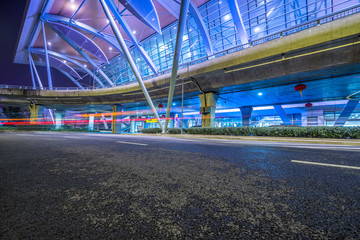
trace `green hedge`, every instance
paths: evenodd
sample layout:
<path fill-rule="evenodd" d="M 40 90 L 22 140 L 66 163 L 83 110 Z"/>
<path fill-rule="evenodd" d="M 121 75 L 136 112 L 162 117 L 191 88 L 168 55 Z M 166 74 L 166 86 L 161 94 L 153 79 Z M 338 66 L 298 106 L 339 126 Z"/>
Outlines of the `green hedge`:
<path fill-rule="evenodd" d="M 16 127 L 14 126 L 0 126 L 0 132 L 7 131 L 15 131 L 16 129 Z"/>
<path fill-rule="evenodd" d="M 17 127 L 16 125 L 16 130 L 21 131 L 48 131 L 53 127 L 50 125 L 18 125 Z"/>
<path fill-rule="evenodd" d="M 57 129 L 52 125 L 13 125 L 11 126 L 0 126 L 0 131 L 53 131 L 80 132 L 97 132 L 94 130 L 92 131 L 88 130 L 88 127 L 80 128 L 72 128 L 72 126 L 62 126 L 61 128 Z"/>
<path fill-rule="evenodd" d="M 154 134 L 162 133 L 162 132 L 161 128 L 144 128 L 146 129 L 142 129 L 141 132 L 141 133 L 145 133 Z"/>
<path fill-rule="evenodd" d="M 242 136 L 258 136 L 281 137 L 290 137 L 313 138 L 327 138 L 356 139 L 360 139 L 360 127 L 260 127 L 256 128 L 248 127 L 234 127 L 212 128 L 206 128 L 197 127 L 191 128 L 184 129 L 184 133 L 188 134 L 209 135 L 219 135 Z M 176 128 L 172 128 L 167 132 L 170 134 L 180 134 L 181 130 Z M 155 133 L 154 130 L 149 129 L 145 129 L 141 132 L 146 133 Z M 162 132 L 159 128 L 157 133 Z M 150 132 L 145 132 L 144 130 L 148 131 Z"/>
<path fill-rule="evenodd" d="M 169 130 L 168 128 L 168 133 L 171 134 L 181 134 L 181 129 L 179 128 L 170 128 Z"/>

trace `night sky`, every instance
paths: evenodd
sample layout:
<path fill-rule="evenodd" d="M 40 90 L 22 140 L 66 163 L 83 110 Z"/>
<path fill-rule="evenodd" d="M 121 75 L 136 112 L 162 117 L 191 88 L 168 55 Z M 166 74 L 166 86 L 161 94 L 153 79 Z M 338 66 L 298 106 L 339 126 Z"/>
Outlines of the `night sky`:
<path fill-rule="evenodd" d="M 0 68 L 1 72 L 0 79 L 0 84 L 32 86 L 32 83 L 29 65 L 18 64 L 14 64 L 13 61 L 15 51 L 26 4 L 27 0 L 13 0 L 9 1 L 1 1 L 0 14 L 0 21 L 2 33 L 0 39 L 1 43 Z M 52 70 L 53 83 L 54 87 L 63 87 L 75 86 L 72 82 L 56 70 Z M 38 67 L 40 77 L 44 86 L 47 86 L 46 69 L 45 67 Z"/>
<path fill-rule="evenodd" d="M 22 0 L 18 0 L 14 1 L 2 1 L 0 11 L 0 21 L 2 33 L 0 39 L 1 43 L 0 68 L 1 72 L 0 79 L 0 84 L 10 84 L 17 85 L 21 83 L 28 83 L 25 85 L 31 85 L 30 70 L 28 65 L 13 64 L 13 60 L 14 54 L 19 32 L 26 3 L 26 1 Z"/>

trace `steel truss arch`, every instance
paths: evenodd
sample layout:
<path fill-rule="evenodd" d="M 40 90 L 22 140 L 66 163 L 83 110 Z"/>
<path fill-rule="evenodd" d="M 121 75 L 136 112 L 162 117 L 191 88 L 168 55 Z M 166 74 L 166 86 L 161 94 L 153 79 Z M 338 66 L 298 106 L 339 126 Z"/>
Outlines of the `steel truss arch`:
<path fill-rule="evenodd" d="M 131 41 L 140 52 L 143 57 L 149 66 L 155 74 L 159 73 L 157 68 L 150 58 L 146 52 L 140 44 L 132 32 L 129 26 L 125 20 L 121 15 L 113 0 L 105 0 L 106 3 L 110 10 L 114 15 L 117 20 L 128 36 L 131 40 Z"/>
<path fill-rule="evenodd" d="M 193 0 L 190 0 L 188 10 L 193 18 L 199 30 L 201 36 L 204 42 L 205 48 L 208 55 L 209 56 L 213 54 L 213 48 L 210 37 L 208 31 L 208 30 L 196 5 Z M 172 15 L 178 19 L 179 19 L 179 13 L 176 11 L 181 8 L 180 7 L 180 3 L 176 1 L 170 0 L 172 1 L 166 0 L 158 0 L 158 2 L 168 10 Z"/>
<path fill-rule="evenodd" d="M 246 44 L 249 42 L 249 38 L 243 21 L 242 18 L 238 4 L 237 0 L 227 0 L 228 2 L 229 7 L 234 23 L 236 29 L 238 33 L 242 44 Z"/>
<path fill-rule="evenodd" d="M 190 0 L 189 3 L 189 11 L 191 15 L 194 19 L 199 29 L 199 30 L 204 42 L 205 48 L 209 57 L 211 55 L 213 54 L 213 48 L 210 37 L 208 31 L 208 30 L 204 22 L 200 13 L 193 0 Z"/>
<path fill-rule="evenodd" d="M 84 89 L 84 87 L 76 80 L 68 73 L 65 71 L 64 71 L 57 67 L 55 67 L 55 68 L 67 77 L 76 85 L 81 89 Z"/>
<path fill-rule="evenodd" d="M 127 10 L 135 16 L 141 21 L 148 26 L 160 34 L 161 34 L 161 28 L 157 12 L 153 2 L 153 0 L 118 0 Z M 111 2 L 107 1 L 108 6 L 110 9 L 109 3 Z M 115 1 L 111 0 L 112 4 L 113 3 Z"/>
<path fill-rule="evenodd" d="M 97 69 L 101 76 L 112 86 L 114 86 L 114 84 L 109 78 L 100 68 L 86 53 L 77 46 L 77 44 L 70 39 L 66 37 L 63 33 L 59 31 L 50 24 L 47 21 L 47 25 L 56 33 L 65 41 L 74 49 L 87 61 L 92 65 L 94 69 Z M 103 87 L 105 87 L 105 85 L 100 81 L 97 82 Z M 97 78 L 96 80 L 98 80 Z"/>
<path fill-rule="evenodd" d="M 48 54 L 55 57 L 62 59 L 75 65 L 82 69 L 90 75 L 91 76 L 92 74 L 94 78 L 97 82 L 101 82 L 101 80 L 95 75 L 94 75 L 92 71 L 85 67 L 79 62 L 63 54 L 58 53 L 53 51 L 48 50 Z M 36 53 L 44 54 L 45 53 L 44 49 L 38 48 L 31 48 L 30 47 L 29 52 L 37 54 Z M 71 81 L 71 78 L 70 79 Z"/>
<path fill-rule="evenodd" d="M 57 15 L 49 14 L 45 14 L 41 17 L 46 21 L 51 22 L 57 22 L 65 24 L 85 31 L 105 41 L 109 44 L 113 46 L 116 50 L 123 54 L 123 52 L 117 41 L 115 37 L 109 34 L 103 33 L 85 24 L 75 20 L 72 20 L 69 18 Z M 124 29 L 130 38 L 132 42 L 137 48 L 153 72 L 156 74 L 159 72 L 157 68 L 148 55 L 133 35 L 132 32 L 128 26 L 125 21 L 120 21 L 118 20 L 121 25 Z M 112 11 L 115 16 L 120 12 L 113 10 L 112 5 L 108 3 Z M 130 31 L 130 34 L 127 32 Z"/>

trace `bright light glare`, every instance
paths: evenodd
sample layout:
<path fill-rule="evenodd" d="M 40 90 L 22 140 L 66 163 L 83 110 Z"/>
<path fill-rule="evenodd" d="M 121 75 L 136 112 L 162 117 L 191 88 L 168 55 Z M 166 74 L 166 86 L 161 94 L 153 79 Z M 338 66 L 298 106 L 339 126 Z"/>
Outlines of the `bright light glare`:
<path fill-rule="evenodd" d="M 264 94 L 260 92 L 259 91 L 258 96 L 262 96 Z"/>
<path fill-rule="evenodd" d="M 109 46 L 109 50 L 112 50 L 114 48 L 110 47 Z"/>
<path fill-rule="evenodd" d="M 137 34 L 136 33 L 135 29 L 134 31 L 132 31 L 133 34 Z"/>
<path fill-rule="evenodd" d="M 224 16 L 224 19 L 225 21 L 230 20 L 230 14 L 228 14 Z"/>
<path fill-rule="evenodd" d="M 76 6 L 73 4 L 71 4 L 71 9 L 74 10 L 76 9 Z"/>
<path fill-rule="evenodd" d="M 257 26 L 254 30 L 255 32 L 259 32 L 260 30 L 259 26 L 258 28 Z"/>
<path fill-rule="evenodd" d="M 48 42 L 48 46 L 51 46 L 51 42 Z"/>
<path fill-rule="evenodd" d="M 85 65 L 84 63 L 84 67 L 87 67 L 86 63 Z"/>

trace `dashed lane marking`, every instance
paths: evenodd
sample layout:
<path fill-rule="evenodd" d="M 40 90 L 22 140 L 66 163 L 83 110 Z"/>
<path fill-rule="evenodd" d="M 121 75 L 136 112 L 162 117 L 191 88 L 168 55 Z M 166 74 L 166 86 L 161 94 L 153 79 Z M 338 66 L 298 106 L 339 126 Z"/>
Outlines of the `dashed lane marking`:
<path fill-rule="evenodd" d="M 120 141 L 116 141 L 117 143 L 126 144 L 136 145 L 143 146 L 148 146 L 148 144 L 138 143 L 130 142 Z"/>
<path fill-rule="evenodd" d="M 33 137 L 36 135 L 32 134 L 15 134 L 15 136 L 29 136 Z"/>
<path fill-rule="evenodd" d="M 64 136 L 64 138 L 73 139 L 84 139 L 82 137 L 76 136 Z"/>

